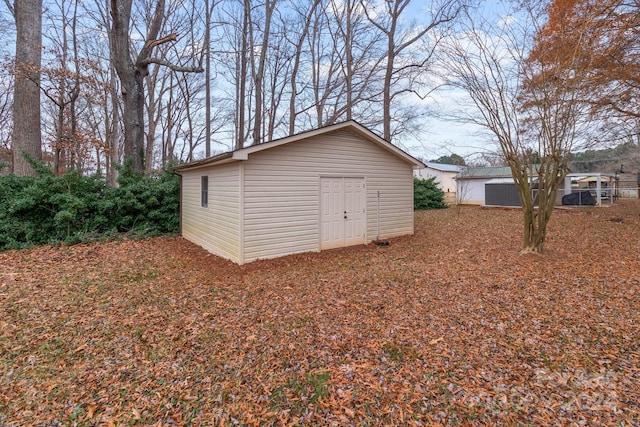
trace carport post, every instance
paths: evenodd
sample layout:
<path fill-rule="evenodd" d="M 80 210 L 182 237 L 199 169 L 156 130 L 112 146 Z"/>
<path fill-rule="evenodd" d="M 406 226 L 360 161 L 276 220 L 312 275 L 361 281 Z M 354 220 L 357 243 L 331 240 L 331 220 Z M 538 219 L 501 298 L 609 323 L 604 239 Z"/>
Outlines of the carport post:
<path fill-rule="evenodd" d="M 596 187 L 597 197 L 597 205 L 600 206 L 601 206 L 601 176 L 599 173 L 597 176 L 597 183 Z"/>
<path fill-rule="evenodd" d="M 571 186 L 571 177 L 569 176 L 565 176 L 564 179 L 564 193 L 562 196 L 569 194 L 571 194 L 572 191 Z"/>

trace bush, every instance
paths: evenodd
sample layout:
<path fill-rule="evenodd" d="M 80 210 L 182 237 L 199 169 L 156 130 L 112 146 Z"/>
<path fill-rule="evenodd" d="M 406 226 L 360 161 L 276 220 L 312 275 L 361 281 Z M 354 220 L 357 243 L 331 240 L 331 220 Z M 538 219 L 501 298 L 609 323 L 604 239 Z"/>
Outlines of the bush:
<path fill-rule="evenodd" d="M 19 248 L 42 244 L 71 243 L 100 239 L 124 233 L 139 236 L 148 236 L 177 233 L 179 228 L 179 178 L 168 172 L 145 176 L 134 174 L 126 167 L 121 170 L 120 188 L 112 188 L 99 176 L 81 176 L 76 170 L 57 177 L 43 165 L 37 165 L 38 177 L 19 177 L 11 175 L 0 177 L 0 249 Z"/>
<path fill-rule="evenodd" d="M 438 187 L 434 177 L 427 179 L 414 178 L 414 209 L 421 210 L 446 208 L 447 206 L 444 200 L 444 192 Z"/>

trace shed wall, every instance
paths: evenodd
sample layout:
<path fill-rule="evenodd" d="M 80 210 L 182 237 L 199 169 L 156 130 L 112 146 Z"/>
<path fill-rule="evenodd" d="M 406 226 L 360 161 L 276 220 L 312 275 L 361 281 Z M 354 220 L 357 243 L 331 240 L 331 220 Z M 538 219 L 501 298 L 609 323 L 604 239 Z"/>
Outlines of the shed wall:
<path fill-rule="evenodd" d="M 459 203 L 464 204 L 483 205 L 485 202 L 485 184 L 489 179 L 459 179 L 457 182 L 457 186 L 456 195 Z"/>
<path fill-rule="evenodd" d="M 318 251 L 320 247 L 320 178 L 324 176 L 364 178 L 366 187 L 366 243 L 376 239 L 377 232 L 376 215 L 377 195 L 380 190 L 380 238 L 388 238 L 413 233 L 413 194 L 412 167 L 393 154 L 347 130 L 339 130 L 272 149 L 251 154 L 248 161 L 244 163 L 244 262 L 302 252 Z"/>
<path fill-rule="evenodd" d="M 485 198 L 486 196 L 485 204 L 489 206 L 521 206 L 521 202 L 514 183 L 503 183 L 501 184 L 485 184 Z"/>
<path fill-rule="evenodd" d="M 240 195 L 241 170 L 240 163 L 221 165 L 214 168 L 205 168 L 182 172 L 182 236 L 188 240 L 201 246 L 212 253 L 235 262 L 241 262 L 240 231 L 240 220 L 241 216 Z M 201 207 L 200 188 L 202 176 L 208 176 L 209 186 L 208 207 Z"/>

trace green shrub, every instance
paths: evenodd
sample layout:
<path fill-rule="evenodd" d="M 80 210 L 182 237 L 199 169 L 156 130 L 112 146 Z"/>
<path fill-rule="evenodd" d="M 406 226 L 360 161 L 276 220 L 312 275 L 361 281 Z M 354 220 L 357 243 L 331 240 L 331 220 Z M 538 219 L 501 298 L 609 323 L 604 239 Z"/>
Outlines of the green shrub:
<path fill-rule="evenodd" d="M 438 187 L 434 177 L 427 179 L 414 178 L 414 209 L 421 210 L 446 208 L 447 206 L 444 200 L 444 192 Z"/>
<path fill-rule="evenodd" d="M 99 239 L 124 233 L 140 236 L 177 233 L 179 228 L 179 178 L 169 172 L 158 173 L 148 176 L 136 175 L 127 168 L 122 168 L 119 188 L 109 187 L 100 176 L 82 176 L 75 170 L 58 177 L 42 165 L 37 165 L 38 177 L 19 177 L 12 175 L 0 177 L 0 249 L 19 248 L 43 244 L 70 243 Z"/>

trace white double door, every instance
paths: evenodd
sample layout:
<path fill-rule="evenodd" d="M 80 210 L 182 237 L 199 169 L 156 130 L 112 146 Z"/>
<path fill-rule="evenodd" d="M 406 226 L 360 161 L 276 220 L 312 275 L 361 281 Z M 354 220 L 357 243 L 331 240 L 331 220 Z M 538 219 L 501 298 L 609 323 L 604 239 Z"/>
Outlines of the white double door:
<path fill-rule="evenodd" d="M 320 232 L 321 236 L 320 249 L 322 250 L 361 244 L 365 244 L 365 208 L 366 192 L 364 178 L 346 178 L 326 177 L 321 179 L 321 228 Z"/>

